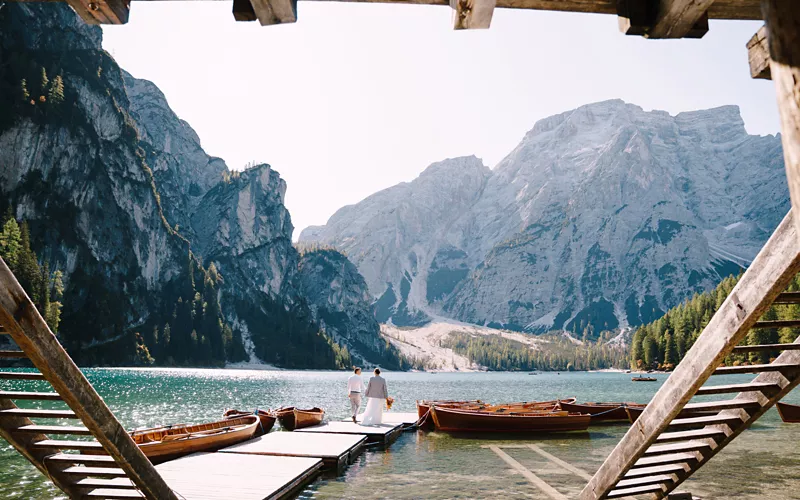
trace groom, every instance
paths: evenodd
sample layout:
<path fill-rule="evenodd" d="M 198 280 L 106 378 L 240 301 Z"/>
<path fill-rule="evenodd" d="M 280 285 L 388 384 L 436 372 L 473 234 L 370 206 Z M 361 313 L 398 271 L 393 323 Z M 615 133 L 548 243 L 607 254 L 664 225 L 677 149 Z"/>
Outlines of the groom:
<path fill-rule="evenodd" d="M 356 417 L 361 404 L 361 396 L 364 389 L 364 385 L 361 376 L 361 369 L 357 367 L 354 370 L 354 375 L 350 376 L 348 380 L 348 392 L 351 408 L 352 419 L 355 424 L 356 422 Z"/>

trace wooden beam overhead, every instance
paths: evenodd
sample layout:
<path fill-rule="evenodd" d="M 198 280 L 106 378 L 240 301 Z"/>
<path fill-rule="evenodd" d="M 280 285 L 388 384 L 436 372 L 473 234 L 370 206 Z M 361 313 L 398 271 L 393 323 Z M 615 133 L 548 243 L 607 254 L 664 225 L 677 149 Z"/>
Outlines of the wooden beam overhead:
<path fill-rule="evenodd" d="M 87 24 L 125 24 L 128 22 L 130 6 L 130 0 L 65 0 Z"/>
<path fill-rule="evenodd" d="M 715 0 L 617 0 L 617 9 L 620 31 L 627 35 L 636 35 L 654 39 L 663 38 L 702 38 L 708 30 L 708 23 L 709 15 L 708 8 Z"/>
<path fill-rule="evenodd" d="M 493 13 L 496 4 L 496 0 L 450 0 L 450 4 L 453 10 L 453 22 L 455 30 L 468 29 L 489 29 Z"/>
<path fill-rule="evenodd" d="M 235 20 L 237 21 L 244 22 L 253 21 L 257 20 L 257 17 L 250 1 L 251 0 L 234 0 L 232 12 Z"/>
<path fill-rule="evenodd" d="M 767 30 L 765 25 L 747 42 L 748 55 L 751 77 L 755 79 L 771 79 L 770 63 L 771 61 L 769 54 Z"/>
<path fill-rule="evenodd" d="M 768 39 L 771 75 L 775 84 L 781 123 L 781 132 L 787 178 L 792 206 L 795 213 L 800 212 L 800 3 L 796 0 L 762 0 L 762 6 L 768 32 Z M 800 229 L 800 220 L 794 221 Z"/>
<path fill-rule="evenodd" d="M 259 23 L 263 26 L 278 24 L 293 23 L 297 22 L 297 0 L 250 0 L 251 5 Z"/>

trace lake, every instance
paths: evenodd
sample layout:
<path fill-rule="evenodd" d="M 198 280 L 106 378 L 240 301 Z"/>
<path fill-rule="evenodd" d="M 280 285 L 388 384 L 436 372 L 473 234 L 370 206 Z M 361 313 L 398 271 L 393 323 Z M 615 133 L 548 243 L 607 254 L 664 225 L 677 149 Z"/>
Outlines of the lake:
<path fill-rule="evenodd" d="M 486 446 L 493 444 L 563 494 L 573 498 L 587 481 L 536 451 L 540 450 L 592 475 L 628 428 L 624 425 L 592 426 L 589 432 L 508 438 L 490 437 L 486 439 L 452 436 L 442 433 L 406 432 L 387 450 L 366 451 L 340 478 L 318 480 L 300 494 L 300 498 L 414 499 L 481 498 L 548 498 Z M 249 410 L 287 405 L 325 407 L 331 420 L 347 416 L 346 380 L 350 372 L 218 370 L 188 369 L 86 369 L 85 374 L 126 428 L 217 419 L 227 407 Z M 619 401 L 648 402 L 667 375 L 657 374 L 657 383 L 632 383 L 629 374 L 615 373 L 453 373 L 388 373 L 384 373 L 397 411 L 414 412 L 416 399 L 481 399 L 494 402 L 553 399 L 574 396 L 583 401 Z M 800 499 L 800 458 L 795 454 L 800 437 L 800 424 L 782 424 L 774 408 L 680 488 L 703 498 L 780 499 Z M 4 441 L 0 441 L 0 492 L 4 499 L 59 499 L 59 493 L 36 469 L 12 450 Z M 46 389 L 48 385 L 42 382 L 8 382 L 8 389 Z M 713 383 L 745 382 L 753 377 L 730 376 Z M 799 402 L 800 398 L 792 394 L 786 401 Z"/>

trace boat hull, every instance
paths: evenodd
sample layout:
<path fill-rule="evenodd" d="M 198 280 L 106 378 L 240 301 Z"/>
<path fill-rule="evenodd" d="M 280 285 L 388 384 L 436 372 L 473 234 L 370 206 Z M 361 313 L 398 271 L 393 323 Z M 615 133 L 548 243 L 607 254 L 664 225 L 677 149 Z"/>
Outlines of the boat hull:
<path fill-rule="evenodd" d="M 291 407 L 281 409 L 277 411 L 277 417 L 282 427 L 291 431 L 298 429 L 321 424 L 324 418 L 325 412 L 319 408 L 314 408 L 306 410 Z"/>
<path fill-rule="evenodd" d="M 161 463 L 194 453 L 213 451 L 239 443 L 253 438 L 260 425 L 259 419 L 251 415 L 246 417 L 242 417 L 203 424 L 174 426 L 140 430 L 132 432 L 131 436 L 142 451 L 152 463 L 157 464 Z"/>
<path fill-rule="evenodd" d="M 451 432 L 534 433 L 564 432 L 571 431 L 587 431 L 591 419 L 590 415 L 570 415 L 565 412 L 519 413 L 500 414 L 440 407 L 434 405 L 430 411 L 437 431 Z"/>
<path fill-rule="evenodd" d="M 780 416 L 783 422 L 788 423 L 800 423 L 800 406 L 785 403 L 781 402 L 777 402 L 776 405 Z"/>
<path fill-rule="evenodd" d="M 560 402 L 560 408 L 571 413 L 590 414 L 592 421 L 601 421 L 605 422 L 620 421 L 629 422 L 629 417 L 626 407 L 630 407 L 643 410 L 646 405 L 631 403 L 582 403 L 584 404 Z"/>
<path fill-rule="evenodd" d="M 260 424 L 256 432 L 256 436 L 260 436 L 270 432 L 274 425 L 277 418 L 273 413 L 262 410 L 258 410 L 257 414 L 253 413 L 245 412 L 233 409 L 229 409 L 223 414 L 223 418 L 227 420 L 237 418 L 256 415 L 259 418 Z"/>

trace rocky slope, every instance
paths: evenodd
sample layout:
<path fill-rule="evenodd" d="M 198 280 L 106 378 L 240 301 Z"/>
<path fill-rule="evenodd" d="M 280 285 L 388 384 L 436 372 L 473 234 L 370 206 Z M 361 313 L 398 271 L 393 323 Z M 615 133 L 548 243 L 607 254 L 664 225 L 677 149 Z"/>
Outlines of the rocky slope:
<path fill-rule="evenodd" d="M 356 205 L 340 209 L 325 226 L 303 230 L 300 241 L 317 241 L 346 250 L 366 278 L 383 318 L 398 324 L 416 323 L 428 316 L 443 315 L 469 322 L 535 332 L 561 328 L 594 337 L 602 330 L 645 323 L 694 292 L 712 288 L 723 277 L 747 265 L 789 207 L 779 138 L 749 136 L 736 106 L 678 114 L 645 110 L 617 100 L 592 104 L 539 121 L 514 150 L 491 172 L 475 158 L 455 158 L 433 165 L 416 180 L 379 192 Z M 407 213 L 419 218 L 420 224 L 411 227 L 404 221 Z"/>
<path fill-rule="evenodd" d="M 266 164 L 242 173 L 229 171 L 223 160 L 206 155 L 195 132 L 171 110 L 155 84 L 128 76 L 101 48 L 101 29 L 85 25 L 65 4 L 21 4 L 0 2 L 0 187 L 3 209 L 11 205 L 17 218 L 29 221 L 35 251 L 64 273 L 66 289 L 60 337 L 81 363 L 128 363 L 135 332 L 140 332 L 159 362 L 218 364 L 227 360 L 267 361 L 285 366 L 335 367 L 349 364 L 348 354 L 320 329 L 316 312 L 299 290 L 299 254 L 291 245 L 292 224 L 283 202 L 287 184 Z M 326 310 L 356 315 L 370 314 L 344 298 L 328 297 Z M 362 357 L 379 361 L 387 354 L 376 332 L 370 344 L 365 331 Z M 357 288 L 361 282 L 351 273 L 337 278 L 345 286 Z"/>

